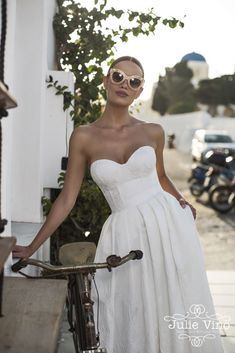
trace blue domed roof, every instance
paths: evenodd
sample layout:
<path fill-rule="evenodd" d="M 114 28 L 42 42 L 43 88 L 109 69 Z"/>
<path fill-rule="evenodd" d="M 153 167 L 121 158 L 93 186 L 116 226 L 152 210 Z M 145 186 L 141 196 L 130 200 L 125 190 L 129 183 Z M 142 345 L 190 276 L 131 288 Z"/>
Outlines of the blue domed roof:
<path fill-rule="evenodd" d="M 195 52 L 191 52 L 193 53 L 189 53 L 183 56 L 181 60 L 182 61 L 195 61 L 206 62 L 205 58 L 202 55 Z"/>

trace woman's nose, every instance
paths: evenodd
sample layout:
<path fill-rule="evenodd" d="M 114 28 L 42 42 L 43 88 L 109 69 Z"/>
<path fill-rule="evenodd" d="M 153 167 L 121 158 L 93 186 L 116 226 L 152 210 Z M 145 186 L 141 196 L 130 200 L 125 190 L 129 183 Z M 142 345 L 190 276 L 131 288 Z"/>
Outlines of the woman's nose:
<path fill-rule="evenodd" d="M 122 82 L 121 86 L 124 87 L 128 87 L 128 80 L 126 79 Z"/>

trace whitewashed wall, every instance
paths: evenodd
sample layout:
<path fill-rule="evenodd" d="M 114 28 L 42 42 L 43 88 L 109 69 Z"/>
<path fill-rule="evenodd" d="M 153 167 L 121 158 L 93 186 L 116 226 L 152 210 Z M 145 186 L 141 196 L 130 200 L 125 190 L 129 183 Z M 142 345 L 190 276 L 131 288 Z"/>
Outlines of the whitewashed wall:
<path fill-rule="evenodd" d="M 189 153 L 191 149 L 191 143 L 193 134 L 196 129 L 204 128 L 209 129 L 220 129 L 227 130 L 235 141 L 235 118 L 219 117 L 212 117 L 204 111 L 200 111 L 196 112 L 181 114 L 170 115 L 166 115 L 162 117 L 156 112 L 151 109 L 149 101 L 143 102 L 139 112 L 135 112 L 135 116 L 142 120 L 152 122 L 158 123 L 162 125 L 165 131 L 166 135 L 171 132 L 175 133 L 176 137 L 176 145 L 179 150 L 186 153 Z"/>
<path fill-rule="evenodd" d="M 9 110 L 9 114 L 7 118 L 2 118 L 2 130 L 3 139 L 2 148 L 2 180 L 1 197 L 2 213 L 2 217 L 8 219 L 8 223 L 5 229 L 4 235 L 11 235 L 11 168 L 11 158 L 9 158 L 12 152 L 11 148 L 12 142 L 12 126 L 13 114 L 14 110 Z M 14 88 L 14 64 L 15 42 L 15 29 L 16 7 L 16 0 L 11 0 L 13 1 L 8 2 L 8 8 L 7 31 L 7 38 L 5 52 L 5 82 L 8 84 L 11 95 L 15 95 Z"/>
<path fill-rule="evenodd" d="M 42 217 L 40 201 L 42 193 L 42 159 L 43 141 L 42 137 L 43 123 L 43 118 L 46 114 L 45 107 L 45 102 L 46 86 L 45 81 L 47 66 L 47 29 L 46 12 L 47 6 L 45 1 L 18 0 L 16 7 L 15 67 L 15 90 L 17 99 L 19 106 L 15 114 L 13 127 L 12 164 L 12 220 L 16 221 L 33 222 L 42 222 Z"/>
<path fill-rule="evenodd" d="M 221 117 L 210 118 L 210 124 L 209 122 L 208 128 L 213 129 L 223 129 L 228 131 L 235 141 L 235 118 Z"/>
<path fill-rule="evenodd" d="M 53 17 L 56 10 L 56 0 L 10 0 L 8 4 L 8 26 L 6 52 L 5 81 L 9 85 L 11 94 L 16 97 L 18 107 L 9 111 L 9 117 L 3 121 L 3 171 L 2 194 L 3 215 L 9 222 L 4 235 L 15 235 L 19 244 L 28 244 L 41 226 L 43 221 L 41 198 L 48 187 L 57 187 L 56 176 L 60 171 L 60 158 L 66 154 L 66 147 L 73 128 L 73 123 L 63 111 L 63 96 L 55 97 L 52 89 L 48 89 L 46 80 L 50 71 L 59 77 L 59 83 L 69 85 L 73 91 L 73 77 L 70 73 L 56 72 L 55 47 L 55 39 L 52 26 Z M 35 257 L 48 259 L 48 249 L 48 243 L 39 250 Z M 54 165 L 51 161 L 57 161 Z"/>

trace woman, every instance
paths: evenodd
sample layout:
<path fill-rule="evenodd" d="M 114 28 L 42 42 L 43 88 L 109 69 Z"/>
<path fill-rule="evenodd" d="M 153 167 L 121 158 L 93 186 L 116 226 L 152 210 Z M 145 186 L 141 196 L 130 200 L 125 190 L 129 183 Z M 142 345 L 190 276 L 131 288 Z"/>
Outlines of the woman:
<path fill-rule="evenodd" d="M 206 330 L 198 313 L 203 314 L 204 309 L 210 315 L 215 314 L 205 270 L 203 257 L 194 220 L 197 212 L 184 198 L 176 188 L 166 174 L 163 161 L 164 131 L 160 125 L 140 121 L 129 114 L 128 108 L 143 90 L 144 78 L 144 69 L 137 59 L 130 57 L 122 57 L 113 62 L 103 83 L 107 93 L 107 104 L 101 117 L 91 124 L 77 127 L 73 132 L 70 141 L 68 165 L 63 189 L 53 206 L 43 226 L 30 245 L 26 247 L 16 245 L 13 253 L 14 257 L 29 258 L 56 229 L 68 215 L 77 198 L 87 165 L 89 165 L 92 177 L 104 194 L 111 208 L 112 212 L 103 226 L 97 249 L 95 261 L 102 261 L 109 255 L 113 253 L 123 256 L 133 249 L 141 249 L 144 254 L 142 260 L 128 263 L 112 272 L 98 271 L 96 278 L 100 296 L 100 316 L 101 346 L 105 345 L 109 353 L 224 353 L 218 330 L 212 329 Z M 197 320 L 200 321 L 195 329 L 188 326 Z M 175 319 L 175 315 L 181 315 L 181 319 Z M 188 324 L 184 328 L 176 324 Z"/>

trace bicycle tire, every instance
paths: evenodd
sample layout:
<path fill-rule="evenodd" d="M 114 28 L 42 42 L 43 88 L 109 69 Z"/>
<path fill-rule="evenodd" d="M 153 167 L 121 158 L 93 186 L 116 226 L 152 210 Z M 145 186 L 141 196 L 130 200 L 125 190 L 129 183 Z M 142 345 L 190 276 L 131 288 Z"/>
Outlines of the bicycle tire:
<path fill-rule="evenodd" d="M 77 342 L 79 343 L 79 347 L 82 352 L 86 346 L 85 335 L 85 326 L 84 309 L 83 309 L 81 293 L 84 291 L 82 277 L 81 279 L 82 274 L 75 274 L 75 284 L 73 288 L 73 307 L 75 315 L 75 331 Z"/>
<path fill-rule="evenodd" d="M 198 182 L 194 177 L 193 179 L 191 179 L 189 187 L 191 194 L 196 197 L 200 197 L 203 194 L 204 190 L 203 185 Z"/>
<path fill-rule="evenodd" d="M 69 275 L 68 289 L 67 302 L 67 316 L 70 327 L 70 330 L 72 334 L 75 350 L 76 353 L 82 353 L 82 349 L 85 345 L 84 338 L 84 333 L 82 329 L 84 326 L 84 321 L 82 317 L 80 290 L 79 289 L 79 285 L 77 279 L 78 274 L 73 274 Z"/>

